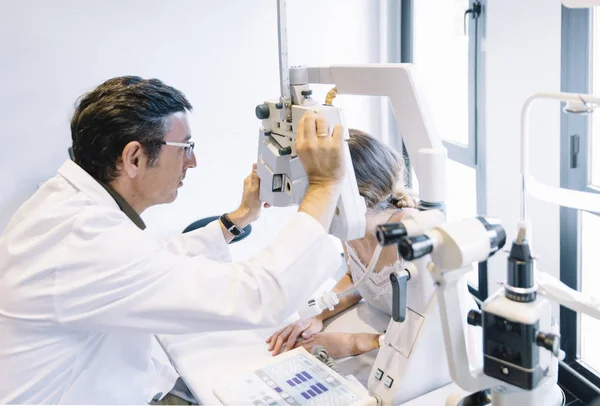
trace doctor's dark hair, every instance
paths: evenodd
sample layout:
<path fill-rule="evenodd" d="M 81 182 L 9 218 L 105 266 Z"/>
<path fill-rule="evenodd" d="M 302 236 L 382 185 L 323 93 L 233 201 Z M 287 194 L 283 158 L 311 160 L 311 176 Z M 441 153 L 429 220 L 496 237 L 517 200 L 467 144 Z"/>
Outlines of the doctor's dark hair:
<path fill-rule="evenodd" d="M 192 107 L 182 92 L 165 84 L 157 79 L 145 79 L 135 76 L 125 76 L 109 79 L 89 93 L 85 94 L 78 99 L 71 122 L 74 161 L 97 180 L 106 183 L 116 178 L 116 163 L 124 148 L 129 142 L 136 141 L 140 142 L 151 166 L 155 164 L 161 151 L 161 142 L 168 131 L 167 117 L 173 113 L 191 111 Z"/>
<path fill-rule="evenodd" d="M 402 156 L 394 150 L 370 135 L 362 131 L 354 129 L 349 129 L 349 148 L 360 195 L 364 197 L 368 208 L 374 210 L 383 210 L 394 207 L 401 208 L 417 208 L 417 201 L 406 188 L 407 179 L 405 162 Z"/>

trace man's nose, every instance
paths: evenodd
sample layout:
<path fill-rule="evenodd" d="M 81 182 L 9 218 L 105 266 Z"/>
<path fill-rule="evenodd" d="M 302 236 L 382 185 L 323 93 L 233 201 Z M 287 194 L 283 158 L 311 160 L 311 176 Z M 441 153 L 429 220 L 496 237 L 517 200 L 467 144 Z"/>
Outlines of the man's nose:
<path fill-rule="evenodd" d="M 187 159 L 185 166 L 186 169 L 191 168 L 195 168 L 197 165 L 196 156 L 194 151 L 192 151 L 191 157 Z"/>

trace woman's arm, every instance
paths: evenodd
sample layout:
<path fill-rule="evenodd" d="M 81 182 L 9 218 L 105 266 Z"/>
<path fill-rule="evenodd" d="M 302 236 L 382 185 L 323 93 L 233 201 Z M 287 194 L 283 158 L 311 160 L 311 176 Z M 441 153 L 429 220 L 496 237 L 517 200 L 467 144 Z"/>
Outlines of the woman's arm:
<path fill-rule="evenodd" d="M 323 321 L 347 309 L 358 302 L 362 298 L 358 292 L 354 293 L 343 298 L 339 302 L 332 311 L 326 310 L 322 313 L 309 319 L 299 320 L 284 327 L 270 336 L 265 342 L 269 345 L 268 350 L 272 351 L 273 355 L 277 355 L 284 347 L 288 350 L 295 348 L 298 344 L 297 340 L 301 337 L 305 340 L 323 329 Z M 351 274 L 347 273 L 340 278 L 332 290 L 337 293 L 342 292 L 353 285 Z M 344 251 L 347 265 L 347 253 L 344 246 Z"/>
<path fill-rule="evenodd" d="M 328 309 L 314 317 L 321 321 L 324 321 L 344 311 L 360 301 L 361 297 L 359 292 L 357 290 L 351 294 L 340 299 L 340 302 L 331 310 Z M 333 288 L 332 291 L 336 293 L 340 293 L 353 286 L 353 281 L 348 268 L 348 254 L 345 246 L 343 244 L 344 256 L 348 272 L 341 277 Z"/>
<path fill-rule="evenodd" d="M 304 347 L 309 353 L 315 345 L 321 345 L 327 348 L 330 356 L 334 358 L 343 358 L 349 356 L 359 355 L 379 348 L 379 334 L 365 333 L 352 333 L 330 332 L 322 332 L 316 334 L 298 344 Z"/>
<path fill-rule="evenodd" d="M 335 305 L 333 310 L 326 309 L 320 314 L 314 317 L 317 319 L 324 321 L 342 312 L 357 303 L 362 299 L 360 295 L 357 290 L 351 294 L 340 299 L 340 302 L 336 305 Z M 334 293 L 339 293 L 353 286 L 353 282 L 352 277 L 348 274 L 344 274 L 346 275 L 342 276 L 332 290 Z"/>

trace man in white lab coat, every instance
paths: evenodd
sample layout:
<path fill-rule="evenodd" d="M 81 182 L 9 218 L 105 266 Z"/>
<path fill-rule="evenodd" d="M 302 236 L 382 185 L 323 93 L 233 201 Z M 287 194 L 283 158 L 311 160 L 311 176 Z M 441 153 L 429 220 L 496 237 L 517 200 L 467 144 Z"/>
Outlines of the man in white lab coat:
<path fill-rule="evenodd" d="M 262 205 L 258 196 L 258 179 L 254 171 L 246 180 L 240 208 L 204 228 L 161 242 L 146 235 L 140 215 L 147 207 L 174 201 L 188 169 L 197 167 L 187 116 L 192 107 L 182 93 L 158 81 L 127 76 L 109 80 L 80 99 L 71 122 L 74 156 L 18 210 L 0 238 L 0 404 L 17 403 L 142 404 L 161 397 L 172 389 L 177 376 L 170 365 L 162 365 L 150 356 L 155 334 L 177 334 L 258 327 L 281 322 L 339 266 L 339 253 L 326 234 L 338 198 L 340 181 L 344 171 L 341 128 L 336 127 L 330 137 L 326 121 L 308 113 L 298 127 L 297 151 L 311 182 L 297 214 L 268 248 L 246 261 L 232 264 L 227 245 L 237 231 L 259 217 Z"/>

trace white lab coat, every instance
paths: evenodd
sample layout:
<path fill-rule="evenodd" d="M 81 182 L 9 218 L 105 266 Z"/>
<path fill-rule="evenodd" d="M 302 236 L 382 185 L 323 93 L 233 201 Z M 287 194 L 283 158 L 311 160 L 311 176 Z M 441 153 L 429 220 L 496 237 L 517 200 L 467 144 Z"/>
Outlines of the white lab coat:
<path fill-rule="evenodd" d="M 170 390 L 176 376 L 169 366 L 160 365 L 150 355 L 155 333 L 173 334 L 260 327 L 281 322 L 340 266 L 340 255 L 320 224 L 304 213 L 298 213 L 268 248 L 244 262 L 232 263 L 219 225 L 215 222 L 202 229 L 176 237 L 167 242 L 156 241 L 133 224 L 103 187 L 72 161 L 67 161 L 59 170 L 57 176 L 45 183 L 17 212 L 0 239 L 0 404 L 13 403 L 143 404 L 156 394 Z"/>

